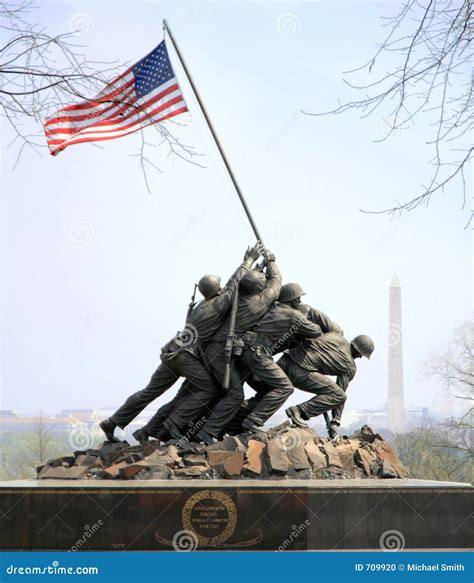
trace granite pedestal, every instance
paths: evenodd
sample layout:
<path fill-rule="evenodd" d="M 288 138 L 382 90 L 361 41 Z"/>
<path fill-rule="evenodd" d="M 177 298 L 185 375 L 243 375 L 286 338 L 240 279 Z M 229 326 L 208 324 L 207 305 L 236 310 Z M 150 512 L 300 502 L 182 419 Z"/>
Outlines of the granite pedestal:
<path fill-rule="evenodd" d="M 389 549 L 390 545 L 403 549 L 464 549 L 473 546 L 473 489 L 469 484 L 412 480 L 366 480 L 150 480 L 146 481 L 96 480 L 53 480 L 0 482 L 0 547 L 4 550 L 203 550 L 300 550 Z"/>

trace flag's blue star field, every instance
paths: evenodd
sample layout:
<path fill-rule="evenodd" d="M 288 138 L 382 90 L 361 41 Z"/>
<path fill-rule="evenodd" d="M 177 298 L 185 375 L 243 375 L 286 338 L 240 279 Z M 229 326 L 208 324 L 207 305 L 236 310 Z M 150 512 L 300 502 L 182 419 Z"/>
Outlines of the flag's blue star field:
<path fill-rule="evenodd" d="M 163 40 L 155 50 L 133 66 L 133 72 L 135 79 L 135 90 L 138 97 L 142 97 L 175 76 L 171 66 L 165 42 Z"/>

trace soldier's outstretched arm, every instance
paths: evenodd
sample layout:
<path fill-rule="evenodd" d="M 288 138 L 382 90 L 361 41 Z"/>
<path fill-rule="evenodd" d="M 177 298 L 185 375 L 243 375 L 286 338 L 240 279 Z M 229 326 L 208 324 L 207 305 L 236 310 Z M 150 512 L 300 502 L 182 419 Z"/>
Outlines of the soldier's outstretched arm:
<path fill-rule="evenodd" d="M 317 324 L 312 322 L 305 317 L 301 318 L 301 317 L 295 320 L 294 325 L 293 336 L 295 336 L 299 339 L 310 339 L 317 338 L 323 334 L 321 327 Z"/>
<path fill-rule="evenodd" d="M 338 324 L 334 322 L 324 313 L 308 305 L 307 308 L 306 317 L 312 322 L 319 325 L 323 333 L 335 332 L 336 333 L 343 334 L 343 330 Z"/>
<path fill-rule="evenodd" d="M 267 283 L 265 288 L 260 295 L 261 300 L 269 306 L 275 302 L 279 296 L 282 284 L 282 277 L 279 269 L 275 262 L 275 257 L 270 251 L 266 250 L 264 256 L 267 264 L 266 269 Z"/>
<path fill-rule="evenodd" d="M 258 241 L 253 247 L 248 247 L 244 255 L 243 261 L 241 264 L 232 275 L 226 284 L 224 288 L 224 292 L 230 290 L 231 296 L 243 275 L 249 271 L 256 260 L 263 254 L 264 248 L 262 244 Z"/>
<path fill-rule="evenodd" d="M 213 301 L 213 309 L 220 313 L 227 313 L 231 306 L 234 293 L 241 279 L 251 268 L 253 264 L 260 256 L 263 252 L 263 246 L 259 241 L 252 247 L 248 247 L 245 253 L 243 261 L 231 277 L 222 291 Z"/>

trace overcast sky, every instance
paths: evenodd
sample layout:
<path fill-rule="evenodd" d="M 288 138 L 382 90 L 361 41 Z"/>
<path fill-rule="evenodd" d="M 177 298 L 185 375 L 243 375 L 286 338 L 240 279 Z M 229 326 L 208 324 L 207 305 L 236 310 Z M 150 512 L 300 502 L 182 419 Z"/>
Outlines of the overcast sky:
<path fill-rule="evenodd" d="M 428 176 L 427 120 L 383 143 L 375 143 L 385 132 L 382 113 L 362 120 L 355 112 L 340 116 L 306 117 L 299 110 L 324 111 L 342 98 L 360 96 L 343 84 L 341 73 L 367 62 L 383 35 L 380 17 L 395 14 L 401 4 L 394 2 L 209 2 L 204 5 L 181 2 L 42 2 L 34 18 L 57 34 L 86 21 L 79 40 L 90 59 L 134 63 L 162 40 L 161 20 L 168 18 L 244 191 L 267 246 L 274 251 L 285 282 L 297 281 L 305 288 L 307 302 L 327 313 L 342 326 L 348 339 L 362 332 L 374 337 L 376 348 L 372 361 L 363 361 L 349 391 L 348 409 L 378 408 L 386 404 L 388 289 L 395 270 L 402 284 L 406 403 L 411 406 L 441 406 L 440 387 L 432 381 L 421 381 L 418 366 L 428 353 L 447 340 L 453 328 L 470 316 L 472 295 L 470 238 L 460 185 L 453 185 L 428 205 L 398 219 L 360 213 L 359 209 L 380 209 L 419 193 Z M 180 68 L 175 68 L 191 113 L 178 117 L 180 135 L 201 153 L 205 170 L 169 156 L 150 128 L 145 134 L 157 144 L 151 155 L 163 171 L 148 174 L 152 193 L 148 194 L 136 157 L 138 135 L 102 143 L 101 149 L 85 144 L 70 147 L 56 157 L 26 151 L 13 171 L 17 150 L 7 147 L 11 133 L 5 126 L 2 140 L 3 380 L 1 407 L 28 413 L 117 406 L 132 392 L 143 387 L 158 364 L 160 348 L 182 325 L 194 282 L 206 272 L 231 275 L 253 237 Z M 297 391 L 291 401 L 301 402 L 307 395 Z M 174 388 L 155 405 L 173 396 Z"/>

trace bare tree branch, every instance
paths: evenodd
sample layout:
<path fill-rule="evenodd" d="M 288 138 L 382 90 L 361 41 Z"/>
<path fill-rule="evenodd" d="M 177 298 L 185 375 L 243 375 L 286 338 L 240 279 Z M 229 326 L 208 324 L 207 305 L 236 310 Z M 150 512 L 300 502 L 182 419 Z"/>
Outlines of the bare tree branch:
<path fill-rule="evenodd" d="M 371 75 L 381 57 L 395 53 L 400 57 L 399 63 L 370 83 L 359 85 L 343 80 L 349 87 L 366 92 L 362 99 L 341 103 L 330 111 L 318 113 L 302 110 L 303 115 L 314 116 L 343 113 L 357 109 L 364 119 L 383 106 L 391 108 L 383 120 L 389 129 L 380 141 L 388 140 L 394 132 L 405 130 L 414 125 L 417 118 L 423 116 L 429 120 L 436 117 L 432 127 L 433 134 L 426 143 L 432 146 L 434 151 L 430 164 L 433 168 L 429 181 L 423 186 L 420 194 L 413 195 L 405 202 L 396 202 L 388 209 L 362 211 L 377 214 L 393 214 L 412 210 L 423 204 L 428 205 L 432 196 L 443 191 L 447 185 L 457 181 L 461 184 L 464 208 L 466 193 L 465 172 L 472 158 L 474 149 L 468 139 L 474 125 L 474 108 L 472 71 L 473 5 L 472 0 L 407 0 L 397 16 L 386 19 L 389 32 L 373 57 L 362 66 L 347 72 L 351 74 L 365 72 Z"/>
<path fill-rule="evenodd" d="M 80 45 L 76 44 L 76 33 L 72 32 L 52 36 L 38 24 L 29 24 L 35 8 L 34 0 L 22 0 L 16 4 L 0 2 L 0 28 L 7 39 L 4 45 L 0 47 L 0 112 L 13 130 L 14 137 L 9 146 L 19 148 L 14 168 L 18 163 L 26 147 L 41 155 L 47 147 L 41 122 L 62 107 L 78 101 L 85 101 L 101 93 L 125 65 L 117 66 L 117 62 L 91 61 L 82 54 Z M 172 123 L 153 124 L 160 145 L 165 147 L 167 156 L 172 155 L 196 165 L 202 166 L 196 161 L 200 154 L 172 134 Z M 144 176 L 146 187 L 150 190 L 146 172 L 148 168 L 159 169 L 148 154 L 148 150 L 157 146 L 146 138 L 142 127 L 140 133 L 141 143 L 136 155 Z M 109 100 L 110 105 L 128 105 L 123 101 Z"/>
<path fill-rule="evenodd" d="M 472 402 L 474 398 L 474 324 L 470 320 L 456 328 L 450 340 L 441 348 L 433 352 L 421 366 L 421 370 L 425 377 L 434 377 L 441 380 L 449 394 L 459 399 Z M 474 427 L 473 407 L 469 406 L 458 418 L 453 417 L 447 420 L 444 426 L 450 433 L 451 437 L 449 441 L 442 442 L 442 447 L 463 451 L 469 459 L 474 458 L 474 447 L 472 441 L 472 431 Z"/>

